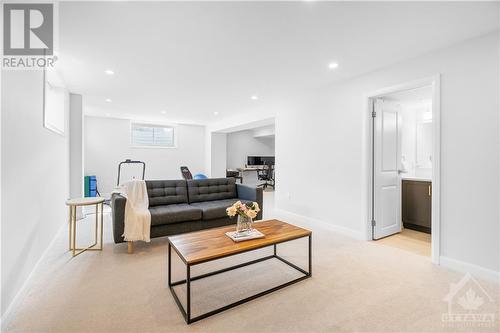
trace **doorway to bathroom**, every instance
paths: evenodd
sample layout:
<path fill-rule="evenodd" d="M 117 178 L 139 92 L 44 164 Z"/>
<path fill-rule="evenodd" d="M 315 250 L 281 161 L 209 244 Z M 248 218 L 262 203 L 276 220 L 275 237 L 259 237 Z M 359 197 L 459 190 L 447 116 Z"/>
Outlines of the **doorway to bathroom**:
<path fill-rule="evenodd" d="M 439 191 L 439 84 L 438 77 L 384 90 L 369 97 L 370 123 L 370 197 L 369 228 L 371 232 L 371 239 L 383 244 L 430 257 L 436 262 L 439 257 L 439 197 L 435 197 Z"/>

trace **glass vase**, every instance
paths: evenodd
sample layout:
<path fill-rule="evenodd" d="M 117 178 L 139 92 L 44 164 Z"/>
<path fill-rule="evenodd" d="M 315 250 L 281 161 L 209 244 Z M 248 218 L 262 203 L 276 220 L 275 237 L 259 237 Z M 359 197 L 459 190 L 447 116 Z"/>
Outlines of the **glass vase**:
<path fill-rule="evenodd" d="M 245 216 L 238 215 L 237 224 L 236 230 L 238 234 L 243 235 L 249 235 L 252 230 L 252 226 L 253 222 L 252 218 Z"/>

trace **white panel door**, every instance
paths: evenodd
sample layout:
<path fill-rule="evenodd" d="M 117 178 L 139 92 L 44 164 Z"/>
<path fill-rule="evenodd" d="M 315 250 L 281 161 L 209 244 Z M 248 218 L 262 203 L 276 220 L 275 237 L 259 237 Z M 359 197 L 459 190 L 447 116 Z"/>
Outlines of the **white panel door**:
<path fill-rule="evenodd" d="M 374 220 L 373 239 L 378 239 L 401 231 L 401 183 L 399 173 L 401 158 L 401 143 L 400 136 L 401 128 L 400 107 L 395 103 L 387 100 L 377 99 L 374 105 L 375 114 L 373 119 L 374 123 L 373 132 L 373 146 L 374 169 L 373 176 L 374 180 L 373 185 L 373 216 Z"/>

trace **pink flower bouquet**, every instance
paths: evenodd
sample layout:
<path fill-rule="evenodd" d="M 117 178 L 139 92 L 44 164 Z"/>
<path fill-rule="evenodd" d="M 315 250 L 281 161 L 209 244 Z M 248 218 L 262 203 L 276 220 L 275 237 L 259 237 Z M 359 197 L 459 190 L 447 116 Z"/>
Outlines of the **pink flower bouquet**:
<path fill-rule="evenodd" d="M 256 217 L 260 210 L 259 206 L 257 202 L 254 202 L 250 204 L 245 204 L 240 201 L 237 201 L 236 203 L 226 209 L 226 211 L 228 216 L 233 217 L 237 215 L 243 217 L 252 219 Z"/>

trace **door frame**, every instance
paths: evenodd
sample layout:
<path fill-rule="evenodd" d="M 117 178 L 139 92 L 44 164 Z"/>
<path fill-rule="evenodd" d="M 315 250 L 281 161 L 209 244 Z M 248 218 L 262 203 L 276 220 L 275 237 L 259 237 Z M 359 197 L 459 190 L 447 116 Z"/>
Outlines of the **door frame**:
<path fill-rule="evenodd" d="M 372 149 L 373 145 L 373 119 L 372 115 L 374 100 L 389 94 L 418 88 L 426 86 L 432 86 L 433 90 L 432 105 L 433 137 L 432 185 L 432 203 L 431 226 L 432 231 L 431 238 L 431 259 L 434 264 L 439 264 L 440 260 L 440 235 L 441 231 L 440 224 L 441 209 L 440 196 L 441 157 L 440 153 L 441 141 L 441 106 L 440 97 L 441 93 L 440 74 L 433 76 L 392 86 L 374 91 L 365 95 L 365 115 L 363 118 L 365 122 L 365 132 L 366 136 L 365 145 L 365 163 L 363 163 L 365 184 L 364 188 L 366 192 L 365 215 L 363 223 L 367 240 L 372 240 L 372 222 L 373 182 L 373 153 Z"/>

